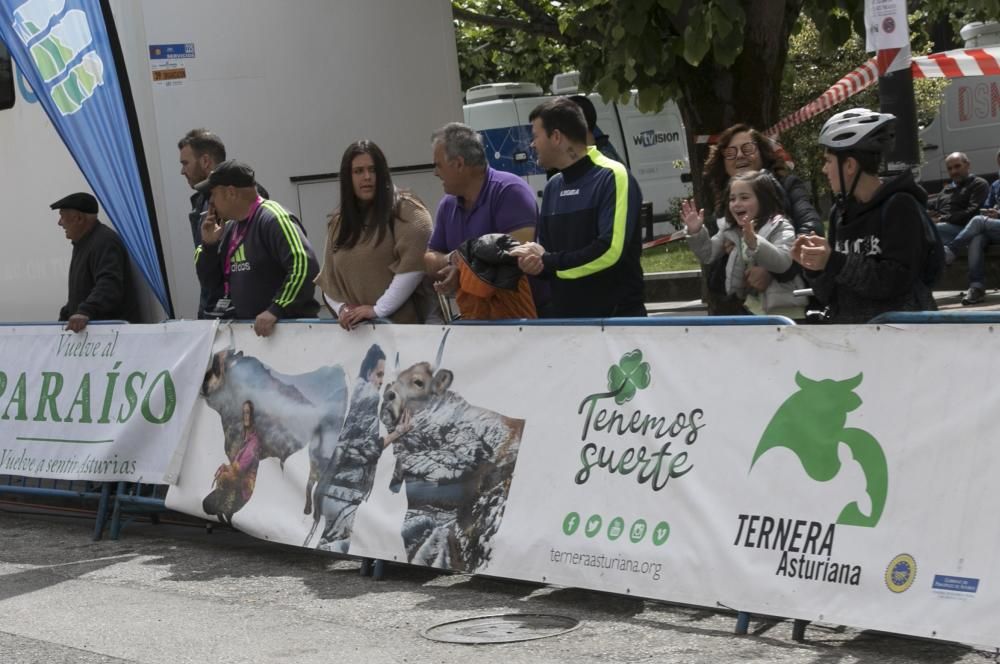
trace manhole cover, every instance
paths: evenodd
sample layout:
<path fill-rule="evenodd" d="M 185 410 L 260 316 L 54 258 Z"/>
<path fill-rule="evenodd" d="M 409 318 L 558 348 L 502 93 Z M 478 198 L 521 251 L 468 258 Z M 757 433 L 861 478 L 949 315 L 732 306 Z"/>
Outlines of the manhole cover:
<path fill-rule="evenodd" d="M 559 635 L 573 630 L 579 627 L 579 621 L 563 616 L 544 614 L 509 614 L 488 616 L 451 621 L 430 627 L 421 633 L 425 638 L 441 642 L 467 644 L 507 643 L 539 639 Z"/>

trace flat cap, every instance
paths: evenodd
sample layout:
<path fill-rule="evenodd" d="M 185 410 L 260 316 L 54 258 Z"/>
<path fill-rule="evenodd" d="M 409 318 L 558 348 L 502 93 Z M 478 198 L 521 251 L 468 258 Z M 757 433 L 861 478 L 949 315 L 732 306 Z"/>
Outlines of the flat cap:
<path fill-rule="evenodd" d="M 255 174 L 253 169 L 246 164 L 235 160 L 229 160 L 219 164 L 206 179 L 193 187 L 202 194 L 208 194 L 215 186 L 253 187 L 255 183 Z"/>
<path fill-rule="evenodd" d="M 50 208 L 54 210 L 61 210 L 66 209 L 73 210 L 89 214 L 97 214 L 99 209 L 98 203 L 95 197 L 89 193 L 81 192 L 77 192 L 69 195 L 51 204 Z"/>

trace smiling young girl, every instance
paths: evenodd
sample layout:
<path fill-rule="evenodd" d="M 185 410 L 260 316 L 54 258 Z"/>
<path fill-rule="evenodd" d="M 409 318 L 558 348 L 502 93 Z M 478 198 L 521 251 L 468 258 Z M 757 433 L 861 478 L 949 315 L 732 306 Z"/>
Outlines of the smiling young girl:
<path fill-rule="evenodd" d="M 725 193 L 728 203 L 725 213 L 725 224 L 715 236 L 710 237 L 704 225 L 704 210 L 698 210 L 691 200 L 682 202 L 681 217 L 687 229 L 689 246 L 702 264 L 710 264 L 728 251 L 725 285 L 726 293 L 741 299 L 749 313 L 783 315 L 802 319 L 807 299 L 803 296 L 795 297 L 793 290 L 804 287 L 800 276 L 784 283 L 773 279 L 765 291 L 758 293 L 748 286 L 745 273 L 753 266 L 760 266 L 773 273 L 782 273 L 790 267 L 792 261 L 790 251 L 795 239 L 795 229 L 783 212 L 781 193 L 773 176 L 763 171 L 752 171 L 731 177 Z"/>

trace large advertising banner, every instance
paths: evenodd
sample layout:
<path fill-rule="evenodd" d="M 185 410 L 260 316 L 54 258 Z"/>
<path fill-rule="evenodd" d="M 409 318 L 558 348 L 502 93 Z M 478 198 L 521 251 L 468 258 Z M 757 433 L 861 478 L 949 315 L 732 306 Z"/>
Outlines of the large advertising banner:
<path fill-rule="evenodd" d="M 255 536 L 284 543 L 465 572 L 479 573 L 988 645 L 1000 645 L 995 626 L 1000 594 L 989 576 L 1000 553 L 999 485 L 1000 450 L 990 438 L 998 427 L 1000 354 L 987 352 L 997 340 L 989 326 L 858 327 L 600 327 L 378 326 L 345 332 L 334 325 L 283 326 L 271 340 L 258 340 L 246 325 L 220 333 L 195 411 L 191 439 L 179 480 L 166 497 L 170 507 L 231 524 Z M 981 348 L 975 355 L 941 351 L 953 348 Z"/>
<path fill-rule="evenodd" d="M 209 356 L 215 332 L 215 322 L 175 322 L 159 325 L 91 325 L 81 333 L 66 332 L 59 326 L 0 326 L 0 474 L 72 480 L 167 482 L 175 476 L 183 453 L 185 433 Z"/>
<path fill-rule="evenodd" d="M 127 73 L 117 69 L 111 35 L 114 26 L 106 23 L 101 0 L 0 0 L 0 36 L 17 65 L 18 75 L 24 77 L 89 184 L 142 274 L 165 311 L 171 310 L 160 265 L 130 127 L 123 90 Z"/>

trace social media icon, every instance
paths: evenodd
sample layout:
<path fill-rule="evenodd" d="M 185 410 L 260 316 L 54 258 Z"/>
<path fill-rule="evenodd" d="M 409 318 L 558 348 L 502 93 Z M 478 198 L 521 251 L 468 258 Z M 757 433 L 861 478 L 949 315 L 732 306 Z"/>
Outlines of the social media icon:
<path fill-rule="evenodd" d="M 587 522 L 585 528 L 585 532 L 586 536 L 592 538 L 601 530 L 602 520 L 600 516 L 595 514 L 590 517 Z"/>
<path fill-rule="evenodd" d="M 639 542 L 646 536 L 647 525 L 644 519 L 638 519 L 632 524 L 629 535 L 630 539 L 634 544 Z"/>
<path fill-rule="evenodd" d="M 564 534 L 568 536 L 574 534 L 578 528 L 580 523 L 580 518 L 577 512 L 570 512 L 565 516 L 562 527 Z"/>
<path fill-rule="evenodd" d="M 609 524 L 607 535 L 610 541 L 616 541 L 623 533 L 625 529 L 625 523 L 623 517 L 615 517 Z"/>
<path fill-rule="evenodd" d="M 654 545 L 659 546 L 663 545 L 668 539 L 670 532 L 669 522 L 663 521 L 656 525 L 652 533 L 652 541 Z"/>

